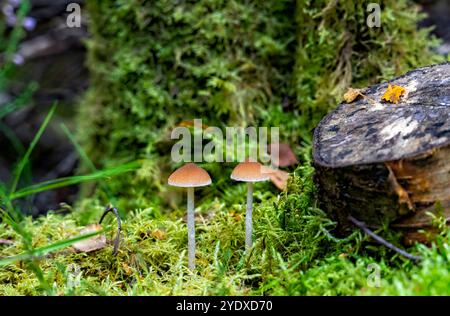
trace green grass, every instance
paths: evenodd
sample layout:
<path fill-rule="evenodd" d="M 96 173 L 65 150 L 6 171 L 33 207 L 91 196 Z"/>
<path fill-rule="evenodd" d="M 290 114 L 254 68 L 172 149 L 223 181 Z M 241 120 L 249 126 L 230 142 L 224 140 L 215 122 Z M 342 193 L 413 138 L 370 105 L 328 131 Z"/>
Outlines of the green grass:
<path fill-rule="evenodd" d="M 2 230 L 14 232 L 16 236 L 14 239 L 19 252 L 14 254 L 0 257 L 0 267 L 7 266 L 18 262 L 25 267 L 28 272 L 33 273 L 39 283 L 38 289 L 47 294 L 52 294 L 53 290 L 48 281 L 43 270 L 40 265 L 40 259 L 46 255 L 51 253 L 68 247 L 79 241 L 92 237 L 106 231 L 105 229 L 98 232 L 77 236 L 73 236 L 56 240 L 48 240 L 45 245 L 36 246 L 36 235 L 33 231 L 33 224 L 30 218 L 26 218 L 14 203 L 17 199 L 29 197 L 37 193 L 89 181 L 108 178 L 136 170 L 141 166 L 141 162 L 136 161 L 97 171 L 90 174 L 73 176 L 64 178 L 55 179 L 39 183 L 24 187 L 19 187 L 21 183 L 20 181 L 23 176 L 24 171 L 29 171 L 30 159 L 35 148 L 46 129 L 56 109 L 56 103 L 50 110 L 27 150 L 19 151 L 24 154 L 18 161 L 14 172 L 14 176 L 10 185 L 0 182 L 0 215 Z"/>

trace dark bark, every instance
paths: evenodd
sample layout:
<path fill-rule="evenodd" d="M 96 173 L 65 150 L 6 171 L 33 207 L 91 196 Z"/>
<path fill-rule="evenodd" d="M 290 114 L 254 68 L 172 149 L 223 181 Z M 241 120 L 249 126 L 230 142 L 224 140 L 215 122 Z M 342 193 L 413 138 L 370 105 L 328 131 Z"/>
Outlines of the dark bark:
<path fill-rule="evenodd" d="M 434 232 L 432 218 L 426 212 L 431 212 L 450 220 L 450 63 L 445 63 L 415 70 L 390 82 L 405 87 L 407 91 L 398 104 L 394 104 L 381 102 L 381 98 L 387 88 L 388 82 L 367 88 L 362 92 L 366 97 L 349 104 L 343 103 L 317 126 L 314 137 L 314 161 L 316 169 L 315 178 L 319 189 L 322 206 L 340 223 L 341 230 L 346 230 L 349 226 L 347 219 L 349 214 L 363 221 L 370 227 L 379 227 L 387 223 L 393 228 L 403 230 L 407 239 L 424 241 L 423 235 L 417 232 L 422 229 Z"/>

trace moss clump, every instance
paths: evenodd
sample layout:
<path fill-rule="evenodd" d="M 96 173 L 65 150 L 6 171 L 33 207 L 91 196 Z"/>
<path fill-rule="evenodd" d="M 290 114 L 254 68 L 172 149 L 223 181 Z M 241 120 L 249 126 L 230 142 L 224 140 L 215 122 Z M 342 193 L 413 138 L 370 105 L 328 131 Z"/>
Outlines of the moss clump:
<path fill-rule="evenodd" d="M 272 108 L 278 107 L 288 94 L 290 71 L 294 63 L 293 53 L 295 46 L 294 2 L 285 0 L 273 2 L 223 1 L 190 1 L 178 2 L 163 0 L 150 2 L 134 1 L 95 1 L 87 4 L 91 19 L 90 29 L 93 36 L 89 44 L 89 63 L 92 74 L 92 88 L 82 104 L 79 135 L 90 157 L 100 168 L 108 164 L 137 157 L 145 157 L 152 161 L 139 174 L 153 175 L 149 177 L 124 177 L 120 184 L 112 186 L 112 191 L 123 195 L 130 194 L 129 207 L 145 207 L 145 202 L 155 196 L 147 193 L 153 190 L 161 191 L 168 169 L 175 167 L 169 163 L 170 146 L 161 150 L 156 144 L 165 139 L 168 131 L 181 121 L 203 118 L 203 123 L 212 126 L 243 125 L 254 123 Z M 129 190 L 131 183 L 134 187 L 133 192 Z"/>
<path fill-rule="evenodd" d="M 443 61 L 442 57 L 437 56 L 430 48 L 437 46 L 438 40 L 431 38 L 428 29 L 417 30 L 417 23 L 424 17 L 412 1 L 405 0 L 395 1 L 391 0 L 379 1 L 381 12 L 381 27 L 368 27 L 367 20 L 371 12 L 367 11 L 370 1 L 352 0 L 348 1 L 306 0 L 298 0 L 296 21 L 299 28 L 297 33 L 298 45 L 296 56 L 295 79 L 295 89 L 298 105 L 304 116 L 313 118 L 312 123 L 317 123 L 327 111 L 343 100 L 342 96 L 348 87 L 364 87 L 385 80 L 389 80 L 414 68 Z"/>
<path fill-rule="evenodd" d="M 277 1 L 208 0 L 175 2 L 170 0 L 148 1 L 91 1 L 86 5 L 90 15 L 92 38 L 89 42 L 89 65 L 92 75 L 92 87 L 81 105 L 79 137 L 90 157 L 100 168 L 138 157 L 151 161 L 139 173 L 111 183 L 111 192 L 121 196 L 122 206 L 128 208 L 144 207 L 149 200 L 167 200 L 164 194 L 165 177 L 175 167 L 169 160 L 170 147 L 160 147 L 169 130 L 181 121 L 202 118 L 204 124 L 215 126 L 235 125 L 280 126 L 282 140 L 295 144 L 310 137 L 310 130 L 327 111 L 336 105 L 344 90 L 351 85 L 359 87 L 398 75 L 412 68 L 435 62 L 437 58 L 429 50 L 436 42 L 430 39 L 428 30 L 417 30 L 416 25 L 421 17 L 412 1 L 382 1 L 381 28 L 368 28 L 366 22 L 368 1 L 285 0 Z M 224 170 L 217 170 L 217 177 L 223 179 Z"/>
<path fill-rule="evenodd" d="M 0 295 L 39 295 L 45 293 L 55 295 L 336 295 L 381 294 L 397 295 L 450 294 L 448 266 L 450 251 L 448 244 L 449 234 L 440 236 L 438 246 L 432 248 L 418 247 L 412 251 L 418 252 L 426 259 L 420 264 L 415 266 L 383 248 L 373 249 L 372 245 L 362 242 L 362 235 L 357 232 L 345 239 L 338 239 L 331 234 L 334 224 L 315 205 L 317 200 L 312 180 L 312 168 L 306 164 L 294 172 L 287 191 L 280 196 L 267 197 L 257 193 L 254 217 L 255 237 L 256 243 L 249 259 L 244 255 L 244 219 L 245 207 L 239 204 L 228 207 L 216 199 L 202 205 L 196 210 L 201 215 L 196 225 L 197 235 L 197 272 L 191 274 L 187 267 L 187 226 L 181 219 L 185 211 L 180 209 L 169 215 L 160 214 L 154 206 L 129 213 L 123 223 L 123 236 L 118 256 L 112 255 L 112 246 L 91 254 L 75 253 L 66 249 L 41 259 L 40 266 L 44 272 L 46 289 L 22 262 L 0 268 Z M 82 225 L 98 220 L 103 208 L 85 199 L 86 212 L 82 208 L 65 216 L 52 213 L 33 222 L 30 217 L 24 224 L 33 236 L 33 246 L 38 247 L 79 234 Z M 20 237 L 8 226 L 0 223 L 0 238 L 7 238 L 13 241 L 13 245 L 0 247 L 0 257 L 17 254 L 22 251 Z M 377 283 L 373 279 L 375 270 L 368 265 L 375 264 L 380 276 L 380 288 L 372 287 Z"/>

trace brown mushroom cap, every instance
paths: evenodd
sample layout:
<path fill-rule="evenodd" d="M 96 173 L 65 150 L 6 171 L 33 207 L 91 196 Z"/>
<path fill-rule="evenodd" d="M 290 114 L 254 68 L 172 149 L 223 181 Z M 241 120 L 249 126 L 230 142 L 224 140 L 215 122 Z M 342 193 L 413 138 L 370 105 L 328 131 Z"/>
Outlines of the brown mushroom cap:
<path fill-rule="evenodd" d="M 256 182 L 265 181 L 270 178 L 270 170 L 266 167 L 257 162 L 246 161 L 239 164 L 235 167 L 231 175 L 231 179 L 238 181 L 251 182 Z"/>
<path fill-rule="evenodd" d="M 211 179 L 209 175 L 205 170 L 198 166 L 193 163 L 188 163 L 180 168 L 173 172 L 168 179 L 168 184 L 173 186 L 182 187 L 195 187 L 206 186 L 211 184 Z"/>

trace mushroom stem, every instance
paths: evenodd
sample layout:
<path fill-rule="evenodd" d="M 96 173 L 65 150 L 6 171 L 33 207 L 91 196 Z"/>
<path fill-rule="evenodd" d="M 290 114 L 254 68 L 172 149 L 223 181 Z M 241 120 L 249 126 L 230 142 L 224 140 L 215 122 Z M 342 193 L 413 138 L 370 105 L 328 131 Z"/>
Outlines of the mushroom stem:
<path fill-rule="evenodd" d="M 195 241 L 195 229 L 194 206 L 194 188 L 190 186 L 187 190 L 187 215 L 188 237 L 188 266 L 190 270 L 195 270 L 195 250 L 196 246 Z"/>
<path fill-rule="evenodd" d="M 247 198 L 246 219 L 245 217 L 246 229 L 246 249 L 247 251 L 252 248 L 252 213 L 253 205 L 252 207 L 253 201 L 253 185 L 255 185 L 251 182 L 248 182 Z"/>

